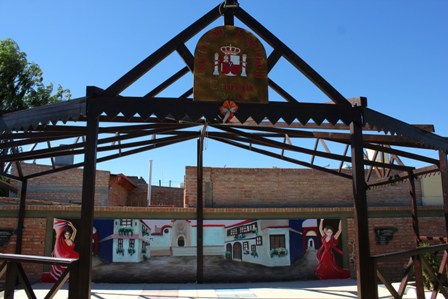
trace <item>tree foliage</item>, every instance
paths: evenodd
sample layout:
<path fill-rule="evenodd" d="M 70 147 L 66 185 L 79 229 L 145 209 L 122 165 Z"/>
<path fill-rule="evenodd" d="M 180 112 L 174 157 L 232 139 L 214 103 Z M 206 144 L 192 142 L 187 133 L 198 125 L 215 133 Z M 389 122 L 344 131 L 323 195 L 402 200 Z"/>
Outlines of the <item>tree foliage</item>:
<path fill-rule="evenodd" d="M 63 89 L 59 84 L 55 93 L 53 95 L 53 83 L 46 85 L 43 82 L 43 73 L 39 66 L 35 63 L 28 62 L 26 53 L 22 52 L 16 42 L 11 39 L 0 40 L 0 110 L 7 111 L 15 111 L 44 105 L 70 99 L 71 95 L 69 89 Z"/>

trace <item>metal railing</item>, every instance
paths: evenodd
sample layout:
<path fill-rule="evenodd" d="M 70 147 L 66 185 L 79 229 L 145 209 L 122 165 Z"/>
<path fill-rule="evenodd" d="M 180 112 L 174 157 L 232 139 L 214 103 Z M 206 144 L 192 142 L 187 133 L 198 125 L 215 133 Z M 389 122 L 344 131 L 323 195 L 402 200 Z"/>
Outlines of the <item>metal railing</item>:
<path fill-rule="evenodd" d="M 56 293 L 68 279 L 70 272 L 77 275 L 78 259 L 62 258 L 16 254 L 8 254 L 0 253 L 0 261 L 3 261 L 0 265 L 0 277 L 6 274 L 4 297 L 6 299 L 13 299 L 15 290 L 18 285 L 17 282 L 20 282 L 29 299 L 36 299 L 36 296 L 32 288 L 32 286 L 22 265 L 22 263 L 31 263 L 55 265 L 65 266 L 66 268 L 45 297 L 45 299 L 52 299 Z M 74 297 L 69 294 L 69 298 Z"/>
<path fill-rule="evenodd" d="M 425 298 L 423 282 L 421 273 L 422 269 L 428 274 L 432 282 L 433 288 L 432 290 L 431 299 L 435 299 L 440 291 L 445 298 L 448 298 L 448 292 L 444 287 L 442 281 L 442 276 L 447 275 L 446 268 L 448 253 L 448 244 L 442 244 L 440 245 L 434 245 L 425 247 L 421 247 L 409 250 L 384 254 L 371 256 L 375 264 L 377 271 L 377 276 L 389 291 L 393 298 L 397 299 L 401 299 L 405 293 L 409 280 L 413 274 L 415 274 L 416 284 L 417 298 Z M 378 269 L 377 265 L 379 261 L 385 261 L 399 258 L 400 257 L 410 257 L 410 258 L 399 286 L 398 291 L 393 287 L 392 283 L 387 280 Z M 442 252 L 443 250 L 443 255 L 436 275 L 429 261 L 425 257 L 425 253 Z"/>

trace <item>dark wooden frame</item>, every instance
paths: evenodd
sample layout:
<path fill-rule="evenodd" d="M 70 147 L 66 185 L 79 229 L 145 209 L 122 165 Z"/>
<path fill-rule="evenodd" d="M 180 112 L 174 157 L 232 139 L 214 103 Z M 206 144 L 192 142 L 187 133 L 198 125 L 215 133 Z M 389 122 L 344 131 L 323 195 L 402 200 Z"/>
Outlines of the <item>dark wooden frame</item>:
<path fill-rule="evenodd" d="M 0 277 L 6 274 L 4 297 L 6 299 L 14 299 L 14 290 L 16 287 L 17 278 L 19 280 L 28 298 L 33 299 L 37 298 L 32 288 L 31 284 L 21 263 L 31 263 L 66 266 L 65 270 L 49 291 L 45 297 L 45 299 L 49 299 L 53 298 L 60 288 L 68 281 L 70 274 L 73 274 L 69 285 L 69 289 L 72 290 L 77 278 L 76 275 L 79 273 L 78 268 L 78 259 L 47 257 L 27 255 L 17 254 L 8 254 L 0 253 L 0 261 L 4 261 L 0 266 Z M 70 299 L 77 298 L 73 296 L 73 292 L 68 292 L 72 294 L 68 296 Z"/>
<path fill-rule="evenodd" d="M 203 16 L 156 51 L 107 88 L 87 87 L 86 97 L 34 109 L 3 114 L 0 118 L 1 175 L 22 182 L 21 200 L 18 227 L 18 244 L 15 252 L 20 254 L 23 223 L 25 216 L 26 188 L 28 179 L 77 167 L 84 167 L 80 240 L 79 274 L 72 280 L 71 296 L 78 298 L 89 298 L 91 283 L 91 239 L 93 218 L 96 163 L 192 139 L 198 139 L 197 161 L 198 165 L 198 204 L 197 208 L 198 234 L 198 258 L 197 277 L 199 283 L 203 281 L 202 227 L 203 220 L 202 191 L 202 151 L 206 128 L 213 128 L 206 134 L 208 138 L 296 164 L 340 176 L 352 180 L 354 197 L 358 290 L 360 298 L 377 298 L 375 268 L 370 255 L 370 246 L 368 240 L 368 212 L 366 193 L 368 189 L 428 173 L 440 171 L 442 175 L 446 228 L 448 232 L 448 177 L 446 155 L 448 144 L 446 139 L 433 133 L 430 126 L 413 126 L 368 108 L 366 98 L 348 100 L 296 54 L 239 6 L 238 2 L 227 0 Z M 268 70 L 272 69 L 280 58 L 284 58 L 329 97 L 331 103 L 319 104 L 302 103 L 269 78 L 269 86 L 283 98 L 286 102 L 270 102 L 265 105 L 240 103 L 236 122 L 223 124 L 219 109 L 221 103 L 207 102 L 195 102 L 188 98 L 193 92 L 191 88 L 177 98 L 156 98 L 159 93 L 189 72 L 193 71 L 193 56 L 185 45 L 187 41 L 222 15 L 226 25 L 233 25 L 235 16 L 273 48 L 268 58 Z M 142 97 L 125 97 L 120 95 L 124 90 L 173 52 L 177 52 L 185 62 L 184 67 Z M 50 171 L 26 174 L 20 169 L 20 161 L 41 158 L 53 158 L 71 154 L 84 155 L 83 162 L 61 167 L 54 164 Z M 401 156 L 429 164 L 425 169 L 419 169 L 399 163 L 364 159 L 365 147 L 392 155 L 399 161 Z M 21 152 L 18 148 L 38 143 L 56 141 L 77 136 L 82 142 L 51 148 Z M 398 146 L 439 151 L 439 160 L 415 154 L 410 151 L 394 149 L 390 146 Z M 332 142 L 345 146 L 343 154 L 330 153 L 326 145 L 326 152 L 317 150 L 317 144 L 324 142 Z M 315 147 L 311 149 L 288 144 L 287 138 L 312 138 L 316 140 Z M 315 164 L 315 156 L 340 162 L 340 169 L 332 170 Z M 303 153 L 310 156 L 311 163 L 285 155 L 286 151 Z M 98 152 L 118 151 L 118 153 L 97 158 Z M 347 162 L 352 164 L 351 172 L 342 171 L 342 165 Z M 8 173 L 12 163 L 16 163 L 17 174 Z M 100 126 L 108 123 L 126 123 L 126 126 Z M 141 136 L 158 136 L 151 139 L 131 141 Z M 372 172 L 383 176 L 374 182 Z M 102 137 L 110 132 L 117 132 L 113 137 Z M 366 134 L 373 129 L 383 134 Z M 365 166 L 371 167 L 366 176 Z"/>
<path fill-rule="evenodd" d="M 406 287 L 409 282 L 410 277 L 413 271 L 417 275 L 421 275 L 422 267 L 426 270 L 434 285 L 431 297 L 432 299 L 436 298 L 439 291 L 446 298 L 448 298 L 448 293 L 443 286 L 441 276 L 444 275 L 443 270 L 447 268 L 448 244 L 441 244 L 428 247 L 417 248 L 404 251 L 371 256 L 374 264 L 375 265 L 381 261 L 393 260 L 400 257 L 410 257 L 409 261 L 407 265 L 398 290 L 395 289 L 390 282 L 385 279 L 381 272 L 377 268 L 377 276 L 389 291 L 393 298 L 397 299 L 401 299 L 405 293 Z M 425 260 L 424 253 L 438 252 L 436 251 L 442 251 L 443 255 L 438 275 L 435 275 L 429 261 Z M 417 298 L 425 298 L 425 295 L 423 291 L 423 287 L 417 285 Z M 416 281 L 416 283 L 421 283 L 421 281 Z"/>

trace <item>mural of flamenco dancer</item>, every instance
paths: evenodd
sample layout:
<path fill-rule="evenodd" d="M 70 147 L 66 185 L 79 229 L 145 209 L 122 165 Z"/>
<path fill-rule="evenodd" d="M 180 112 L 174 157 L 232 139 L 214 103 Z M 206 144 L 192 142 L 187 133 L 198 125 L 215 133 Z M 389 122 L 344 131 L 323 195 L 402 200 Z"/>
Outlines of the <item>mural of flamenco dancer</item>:
<path fill-rule="evenodd" d="M 79 253 L 75 251 L 75 239 L 77 231 L 73 224 L 69 221 L 61 219 L 54 219 L 53 225 L 53 229 L 56 233 L 56 237 L 53 251 L 51 254 L 52 257 L 67 258 L 79 258 Z M 52 265 L 50 268 L 50 274 L 52 278 L 56 280 L 62 275 L 66 268 L 66 266 Z"/>
<path fill-rule="evenodd" d="M 317 279 L 344 279 L 350 277 L 350 273 L 348 269 L 344 269 L 337 264 L 335 253 L 342 254 L 344 253 L 337 247 L 338 243 L 338 239 L 342 232 L 341 223 L 339 220 L 339 224 L 338 231 L 333 235 L 333 228 L 329 226 L 323 227 L 324 219 L 321 219 L 319 226 L 319 230 L 322 237 L 321 240 L 322 244 L 317 253 L 317 258 L 319 262 L 315 272 Z"/>

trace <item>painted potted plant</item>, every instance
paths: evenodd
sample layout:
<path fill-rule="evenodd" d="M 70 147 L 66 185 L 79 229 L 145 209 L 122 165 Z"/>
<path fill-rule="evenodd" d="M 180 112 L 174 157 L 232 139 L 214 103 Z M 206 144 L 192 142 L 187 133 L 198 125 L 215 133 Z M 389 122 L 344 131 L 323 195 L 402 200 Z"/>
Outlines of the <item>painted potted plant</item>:
<path fill-rule="evenodd" d="M 278 247 L 280 248 L 275 248 L 271 249 L 270 254 L 270 256 L 271 258 L 275 256 L 282 257 L 287 255 L 288 253 L 287 249 L 282 247 Z"/>
<path fill-rule="evenodd" d="M 133 235 L 133 229 L 132 227 L 124 226 L 123 226 L 118 229 L 118 234 L 121 235 Z"/>

